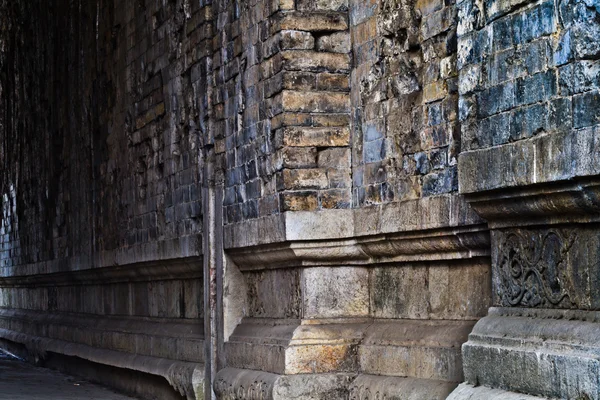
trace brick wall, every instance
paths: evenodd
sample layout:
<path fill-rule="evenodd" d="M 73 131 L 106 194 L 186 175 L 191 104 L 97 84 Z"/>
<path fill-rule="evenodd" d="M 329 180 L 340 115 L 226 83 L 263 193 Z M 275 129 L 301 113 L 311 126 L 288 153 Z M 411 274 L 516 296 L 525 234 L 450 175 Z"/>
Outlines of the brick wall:
<path fill-rule="evenodd" d="M 349 95 L 350 49 L 346 7 L 343 3 L 329 2 L 252 1 L 240 3 L 219 2 L 216 41 L 218 49 L 214 58 L 217 86 L 214 94 L 216 151 L 223 154 L 225 171 L 225 222 L 233 223 L 286 211 L 350 208 Z"/>
<path fill-rule="evenodd" d="M 128 259 L 144 258 L 143 253 L 161 254 L 170 257 L 184 255 L 179 240 L 201 232 L 200 149 L 204 146 L 208 108 L 207 87 L 211 56 L 211 7 L 200 2 L 179 1 L 166 3 L 158 1 L 75 3 L 54 1 L 37 8 L 28 3 L 3 2 L 2 113 L 2 190 L 1 267 L 7 267 L 59 260 L 68 268 L 79 269 L 113 262 L 107 252 L 129 253 Z"/>

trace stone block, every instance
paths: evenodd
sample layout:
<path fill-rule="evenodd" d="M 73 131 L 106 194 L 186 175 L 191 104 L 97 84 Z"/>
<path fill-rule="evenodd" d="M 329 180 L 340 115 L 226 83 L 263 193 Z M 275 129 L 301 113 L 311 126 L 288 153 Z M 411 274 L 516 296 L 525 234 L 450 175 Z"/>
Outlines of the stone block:
<path fill-rule="evenodd" d="M 326 148 L 328 149 L 323 149 L 318 152 L 317 161 L 319 168 L 332 168 L 337 169 L 350 167 L 350 160 L 351 154 L 350 149 L 346 148 Z"/>
<path fill-rule="evenodd" d="M 548 71 L 517 79 L 516 81 L 515 94 L 515 105 L 521 105 L 530 104 L 542 101 L 546 101 L 557 93 L 557 76 L 555 70 L 548 70 Z"/>
<path fill-rule="evenodd" d="M 288 127 L 277 131 L 277 135 L 282 137 L 281 138 L 283 145 L 301 147 L 324 147 L 347 146 L 349 143 L 349 137 L 350 133 L 348 128 L 340 127 L 313 128 L 295 127 Z"/>
<path fill-rule="evenodd" d="M 334 12 L 321 12 L 317 13 L 305 12 L 285 12 L 281 17 L 279 22 L 274 26 L 282 30 L 317 31 L 317 32 L 338 31 L 348 30 L 348 24 L 346 15 L 344 13 Z"/>
<path fill-rule="evenodd" d="M 600 123 L 600 91 L 592 91 L 594 92 L 589 92 L 579 95 L 573 97 L 573 126 L 576 128 L 581 128 L 596 125 Z"/>
<path fill-rule="evenodd" d="M 312 168 L 314 169 L 284 169 L 281 174 L 281 178 L 282 182 L 279 186 L 283 189 L 289 190 L 312 189 L 324 189 L 328 187 L 328 180 L 325 171 L 322 169 Z"/>
<path fill-rule="evenodd" d="M 315 211 L 318 207 L 318 192 L 314 191 L 298 191 L 296 192 L 285 192 L 280 194 L 280 202 L 282 211 Z"/>
<path fill-rule="evenodd" d="M 317 149 L 314 147 L 287 147 L 281 150 L 282 163 L 282 167 L 287 168 L 295 169 L 296 168 L 313 168 L 317 166 Z"/>
<path fill-rule="evenodd" d="M 315 40 L 313 36 L 308 32 L 291 30 L 284 30 L 279 34 L 281 35 L 280 44 L 282 50 L 289 50 L 293 49 L 298 50 L 306 50 L 313 49 L 315 45 Z"/>
<path fill-rule="evenodd" d="M 308 268 L 303 271 L 304 291 L 304 318 L 330 318 L 368 316 L 369 312 L 369 303 L 368 270 L 364 268 L 340 267 L 333 268 Z"/>
<path fill-rule="evenodd" d="M 330 53 L 310 51 L 300 50 L 286 51 L 281 53 L 282 57 L 283 69 L 290 71 L 298 71 L 321 72 L 326 71 L 336 73 L 347 73 L 350 69 L 350 58 L 348 54 L 336 53 Z"/>
<path fill-rule="evenodd" d="M 349 91 L 349 76 L 346 74 L 334 74 L 322 72 L 317 75 L 317 89 L 324 91 Z"/>
<path fill-rule="evenodd" d="M 350 36 L 349 32 L 345 31 L 343 32 L 338 32 L 327 35 L 320 36 L 317 40 L 316 47 L 317 50 L 325 52 L 342 53 L 349 53 L 351 50 Z"/>
<path fill-rule="evenodd" d="M 350 100 L 348 95 L 344 93 L 330 92 L 314 92 L 294 91 L 284 90 L 282 93 L 282 106 L 284 111 L 292 112 L 311 113 L 346 113 L 350 111 Z"/>
<path fill-rule="evenodd" d="M 330 190 L 325 190 L 320 193 L 320 203 L 322 209 L 347 209 L 351 207 L 351 193 L 350 189 L 328 189 Z M 336 172 L 328 173 L 328 177 L 331 187 L 350 187 L 350 173 L 345 173 L 343 177 L 339 178 Z"/>

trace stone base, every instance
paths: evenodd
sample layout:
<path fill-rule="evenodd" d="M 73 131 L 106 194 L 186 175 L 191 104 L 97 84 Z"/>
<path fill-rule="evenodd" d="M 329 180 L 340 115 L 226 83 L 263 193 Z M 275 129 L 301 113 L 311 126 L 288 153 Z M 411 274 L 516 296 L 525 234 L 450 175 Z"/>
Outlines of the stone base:
<path fill-rule="evenodd" d="M 386 376 L 395 376 L 456 382 L 463 381 L 460 345 L 465 342 L 474 325 L 474 321 L 438 320 L 391 320 L 363 319 L 328 321 L 257 319 L 246 319 L 236 329 L 225 346 L 229 366 L 242 369 L 259 370 L 282 375 L 344 373 L 361 373 Z"/>
<path fill-rule="evenodd" d="M 315 374 L 281 375 L 252 370 L 225 368 L 218 373 L 214 388 L 218 399 L 223 400 L 341 400 L 378 399 L 382 398 L 390 400 L 444 400 L 456 386 L 456 383 L 435 380 L 371 375 L 337 374 Z"/>
<path fill-rule="evenodd" d="M 491 308 L 488 316 L 479 321 L 470 335 L 468 342 L 463 345 L 463 360 L 466 383 L 480 385 L 549 398 L 600 400 L 600 313 L 596 312 L 502 308 Z M 489 398 L 485 397 L 454 397 L 458 398 Z"/>
<path fill-rule="evenodd" d="M 78 314 L 7 310 L 0 310 L 0 346 L 33 363 L 63 370 L 118 387 L 118 373 L 133 376 L 132 380 L 162 381 L 162 386 L 170 386 L 174 393 L 190 400 L 204 399 L 204 364 L 199 356 L 196 361 L 190 358 L 202 354 L 203 339 L 196 320 L 94 316 Z M 135 385 L 122 389 L 139 394 L 136 389 L 145 385 Z M 82 368 L 70 369 L 70 364 L 80 364 Z M 168 354 L 175 354 L 180 361 L 170 358 Z"/>
<path fill-rule="evenodd" d="M 547 398 L 538 397 L 512 392 L 510 392 L 498 389 L 494 389 L 483 386 L 476 387 L 468 384 L 460 384 L 451 394 L 446 400 L 550 400 Z"/>

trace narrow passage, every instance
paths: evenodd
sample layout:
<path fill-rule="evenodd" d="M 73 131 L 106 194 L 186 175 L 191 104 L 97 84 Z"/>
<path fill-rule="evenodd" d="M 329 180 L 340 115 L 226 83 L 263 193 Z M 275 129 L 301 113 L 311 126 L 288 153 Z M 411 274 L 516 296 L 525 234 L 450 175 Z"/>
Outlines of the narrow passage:
<path fill-rule="evenodd" d="M 12 357 L 0 350 L 0 399 L 5 400 L 123 400 L 131 400 L 135 398 L 116 393 L 109 389 L 99 385 L 49 369 L 37 367 Z"/>

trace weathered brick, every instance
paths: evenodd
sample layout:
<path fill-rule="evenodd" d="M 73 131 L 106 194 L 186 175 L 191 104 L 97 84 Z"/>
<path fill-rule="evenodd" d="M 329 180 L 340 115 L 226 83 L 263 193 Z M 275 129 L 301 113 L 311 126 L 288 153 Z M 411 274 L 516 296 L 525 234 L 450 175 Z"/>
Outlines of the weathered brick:
<path fill-rule="evenodd" d="M 350 208 L 351 204 L 351 193 L 349 189 L 330 189 L 332 190 L 327 190 L 320 193 L 320 201 L 322 209 L 343 209 Z"/>
<path fill-rule="evenodd" d="M 314 92 L 292 91 L 284 90 L 282 93 L 282 106 L 284 111 L 301 112 L 328 113 L 342 113 L 350 111 L 350 97 L 343 93 L 329 92 Z"/>
<path fill-rule="evenodd" d="M 328 187 L 328 180 L 324 169 L 284 169 L 281 173 L 281 183 L 277 185 L 284 189 L 289 190 L 314 189 L 324 189 Z"/>
<path fill-rule="evenodd" d="M 284 30 L 280 32 L 281 42 L 281 49 L 285 50 L 294 49 L 299 49 L 304 50 L 313 49 L 315 45 L 315 40 L 313 36 L 308 32 L 289 30 Z"/>
<path fill-rule="evenodd" d="M 315 211 L 318 207 L 318 191 L 297 191 L 295 192 L 284 192 L 280 194 L 280 203 L 282 211 Z"/>
<path fill-rule="evenodd" d="M 573 124 L 575 128 L 581 128 L 595 125 L 600 123 L 600 91 L 596 90 L 596 91 L 584 93 L 573 97 Z"/>
<path fill-rule="evenodd" d="M 448 89 L 446 80 L 439 80 L 425 86 L 423 90 L 423 101 L 427 103 L 442 99 L 448 94 Z"/>
<path fill-rule="evenodd" d="M 334 53 L 316 52 L 310 51 L 299 50 L 295 51 L 285 51 L 281 53 L 282 59 L 282 64 L 283 68 L 290 71 L 294 70 L 316 72 L 321 72 L 325 71 L 341 73 L 342 72 L 349 72 L 350 68 L 350 58 L 348 54 Z"/>
<path fill-rule="evenodd" d="M 285 12 L 281 17 L 279 22 L 274 25 L 274 29 L 281 30 L 317 31 L 319 32 L 330 31 L 339 31 L 348 29 L 347 17 L 344 13 L 332 12 L 311 13 L 309 12 Z"/>
<path fill-rule="evenodd" d="M 350 168 L 350 158 L 351 154 L 349 148 L 334 148 L 336 147 L 324 149 L 319 151 L 317 157 L 317 163 L 320 168 L 333 168 L 337 169 L 342 168 Z"/>
<path fill-rule="evenodd" d="M 342 146 L 348 146 L 350 135 L 349 128 L 343 127 L 312 128 L 304 127 L 288 127 L 277 131 L 277 135 L 281 136 L 283 145 L 303 147 L 319 147 Z"/>
<path fill-rule="evenodd" d="M 313 168 L 317 166 L 317 149 L 314 147 L 288 147 L 281 150 L 282 164 L 283 168 Z"/>
<path fill-rule="evenodd" d="M 349 76 L 346 74 L 334 74 L 322 72 L 317 75 L 317 89 L 325 91 L 350 91 L 349 82 Z"/>
<path fill-rule="evenodd" d="M 320 36 L 317 41 L 316 45 L 316 49 L 320 51 L 328 52 L 341 53 L 349 53 L 351 50 L 350 36 L 349 32 L 346 31 L 342 32 L 338 32 L 327 35 Z"/>

